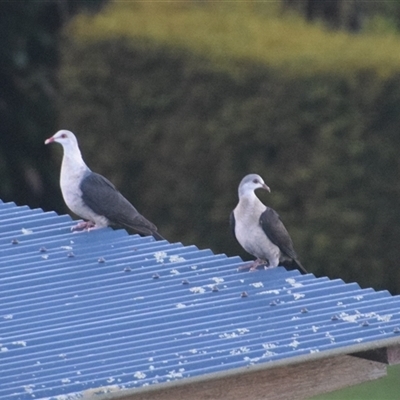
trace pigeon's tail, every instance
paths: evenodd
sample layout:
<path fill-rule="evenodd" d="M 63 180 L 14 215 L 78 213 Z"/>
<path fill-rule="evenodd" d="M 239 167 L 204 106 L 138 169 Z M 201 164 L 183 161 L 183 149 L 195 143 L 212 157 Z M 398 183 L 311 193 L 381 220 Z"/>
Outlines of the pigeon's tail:
<path fill-rule="evenodd" d="M 162 240 L 166 240 L 165 238 L 156 231 L 153 231 L 152 233 L 152 237 L 153 236 L 155 240 L 159 241 Z"/>
<path fill-rule="evenodd" d="M 293 260 L 293 262 L 296 267 L 301 273 L 301 274 L 305 274 L 309 273 L 307 271 L 302 265 L 299 260 Z"/>
<path fill-rule="evenodd" d="M 301 274 L 305 274 L 309 273 L 307 271 L 302 265 L 299 260 L 295 259 L 290 259 L 292 260 L 286 260 L 281 263 L 287 270 L 292 270 L 296 269 L 300 271 Z"/>
<path fill-rule="evenodd" d="M 153 236 L 155 240 L 159 241 L 160 240 L 166 240 L 164 237 L 155 230 L 154 229 L 158 229 L 154 226 L 151 228 L 154 228 L 151 230 L 146 227 L 140 226 L 141 227 L 130 225 L 125 224 L 124 227 L 129 229 L 128 230 L 132 232 L 138 234 L 142 236 Z"/>

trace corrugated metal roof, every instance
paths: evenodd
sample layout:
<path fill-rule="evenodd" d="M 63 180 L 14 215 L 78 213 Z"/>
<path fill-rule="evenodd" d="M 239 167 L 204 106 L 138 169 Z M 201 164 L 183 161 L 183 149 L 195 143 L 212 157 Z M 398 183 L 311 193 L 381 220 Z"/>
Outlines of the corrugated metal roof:
<path fill-rule="evenodd" d="M 400 337 L 400 296 L 392 296 L 386 291 L 377 292 L 372 289 L 362 289 L 355 283 L 345 284 L 341 279 L 332 280 L 278 268 L 253 273 L 236 271 L 243 262 L 239 257 L 228 257 L 195 247 L 128 234 L 123 230 L 100 229 L 88 232 L 72 233 L 69 228 L 76 223 L 68 216 L 26 207 L 18 207 L 13 203 L 0 203 L 0 398 L 4 400 L 53 398 L 60 399 L 75 399 L 88 390 L 101 387 L 105 390 L 138 387 L 276 361 L 354 345 Z"/>

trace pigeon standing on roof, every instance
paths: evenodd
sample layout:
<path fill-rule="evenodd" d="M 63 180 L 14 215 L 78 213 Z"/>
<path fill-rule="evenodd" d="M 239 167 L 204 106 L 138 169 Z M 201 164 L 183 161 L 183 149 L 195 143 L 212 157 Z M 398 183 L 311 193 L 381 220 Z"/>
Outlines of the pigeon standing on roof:
<path fill-rule="evenodd" d="M 45 141 L 45 144 L 56 142 L 60 143 L 63 147 L 64 152 L 62 162 L 60 178 L 60 185 L 64 200 L 70 210 L 85 220 L 72 228 L 73 230 L 84 229 L 91 229 L 100 228 L 112 225 L 120 225 L 127 228 L 131 228 L 138 233 L 145 236 L 151 235 L 157 240 L 161 240 L 165 239 L 157 232 L 156 226 L 140 214 L 136 209 L 115 187 L 111 182 L 99 174 L 92 172 L 84 162 L 79 148 L 77 139 L 73 133 L 67 130 L 61 130 Z"/>
<path fill-rule="evenodd" d="M 289 234 L 276 211 L 264 205 L 255 194 L 255 190 L 260 188 L 270 192 L 270 188 L 265 184 L 263 179 L 258 174 L 249 174 L 244 177 L 238 187 L 239 201 L 236 207 L 232 212 L 230 216 L 230 225 L 233 233 L 241 246 L 249 253 L 257 258 L 252 264 L 241 267 L 240 269 L 250 268 L 250 272 L 256 270 L 259 265 L 266 264 L 270 267 L 274 267 L 283 262 L 288 269 L 297 269 L 303 274 L 308 273 L 301 264 L 293 247 L 293 244 Z"/>

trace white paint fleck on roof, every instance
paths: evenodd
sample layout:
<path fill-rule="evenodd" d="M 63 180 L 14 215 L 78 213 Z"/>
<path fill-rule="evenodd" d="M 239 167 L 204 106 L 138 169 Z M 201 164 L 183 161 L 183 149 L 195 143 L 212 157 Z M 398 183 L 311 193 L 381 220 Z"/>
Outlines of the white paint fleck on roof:
<path fill-rule="evenodd" d="M 373 318 L 380 322 L 389 322 L 391 319 L 393 315 L 391 314 L 387 314 L 381 315 L 377 313 L 373 312 L 369 312 L 371 313 L 366 313 L 365 312 L 364 317 L 369 318 Z"/>
<path fill-rule="evenodd" d="M 171 271 L 170 269 L 170 274 L 173 275 L 178 275 L 181 273 L 176 269 L 172 269 Z"/>
<path fill-rule="evenodd" d="M 235 355 L 242 354 L 250 352 L 250 349 L 248 347 L 244 346 L 242 347 L 233 349 L 229 352 L 231 355 Z"/>
<path fill-rule="evenodd" d="M 252 357 L 252 358 L 247 356 L 246 355 L 243 359 L 251 365 L 257 363 L 260 359 L 262 357 Z"/>
<path fill-rule="evenodd" d="M 220 334 L 219 335 L 220 338 L 228 339 L 235 338 L 241 335 L 243 335 L 251 331 L 248 330 L 250 329 L 244 328 L 239 328 L 232 332 L 227 332 Z"/>
<path fill-rule="evenodd" d="M 167 253 L 164 251 L 158 251 L 154 253 L 154 257 L 156 260 L 156 262 L 161 263 L 165 261 L 163 260 L 167 257 Z"/>
<path fill-rule="evenodd" d="M 235 338 L 239 336 L 236 332 L 226 333 L 226 332 L 224 333 L 219 335 L 220 338 L 227 339 Z"/>
<path fill-rule="evenodd" d="M 142 379 L 146 378 L 146 374 L 140 371 L 136 371 L 138 372 L 135 372 L 133 376 L 138 379 Z"/>
<path fill-rule="evenodd" d="M 268 350 L 264 352 L 262 356 L 262 358 L 266 358 L 271 357 L 277 354 L 278 353 Z"/>
<path fill-rule="evenodd" d="M 24 347 L 26 347 L 27 344 L 26 341 L 15 341 L 11 343 L 14 345 L 18 345 Z"/>
<path fill-rule="evenodd" d="M 24 385 L 23 387 L 25 391 L 26 392 L 30 394 L 34 393 L 33 392 L 33 388 L 36 386 L 33 384 L 27 384 L 29 385 Z"/>
<path fill-rule="evenodd" d="M 277 347 L 277 344 L 273 343 L 263 343 L 262 346 L 264 349 L 272 349 Z"/>
<path fill-rule="evenodd" d="M 172 263 L 177 262 L 181 262 L 186 261 L 184 257 L 177 255 L 172 255 L 169 257 L 169 261 Z"/>
<path fill-rule="evenodd" d="M 206 290 L 202 287 L 193 287 L 188 289 L 193 293 L 197 293 L 195 294 L 199 293 L 201 294 L 206 292 Z"/>
<path fill-rule="evenodd" d="M 343 320 L 347 322 L 354 323 L 358 322 L 357 321 L 362 315 L 356 309 L 356 313 L 355 314 L 351 314 L 344 312 L 339 313 L 339 317 Z"/>
<path fill-rule="evenodd" d="M 388 322 L 392 320 L 393 314 L 379 314 L 375 312 L 362 313 L 357 310 L 356 309 L 354 314 L 343 312 L 339 313 L 339 317 L 343 320 L 347 322 L 356 323 L 358 319 L 362 318 L 375 319 L 379 322 Z"/>
<path fill-rule="evenodd" d="M 178 378 L 182 378 L 182 372 L 173 370 L 171 371 L 169 371 L 168 374 L 166 374 L 167 377 L 173 379 Z"/>
<path fill-rule="evenodd" d="M 297 282 L 295 278 L 288 278 L 284 280 L 291 285 L 293 287 L 302 287 L 303 285 L 302 283 L 298 282 Z"/>

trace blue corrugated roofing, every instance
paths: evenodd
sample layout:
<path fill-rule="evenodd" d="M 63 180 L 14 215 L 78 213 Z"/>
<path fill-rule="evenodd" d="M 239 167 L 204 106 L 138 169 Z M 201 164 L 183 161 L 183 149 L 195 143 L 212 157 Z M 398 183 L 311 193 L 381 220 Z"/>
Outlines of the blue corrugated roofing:
<path fill-rule="evenodd" d="M 53 398 L 60 399 L 76 399 L 87 390 L 100 387 L 112 389 L 139 387 L 257 364 L 267 363 L 361 343 L 374 342 L 400 336 L 400 296 L 392 296 L 387 292 L 360 288 L 357 284 L 300 274 L 280 268 L 251 273 L 236 271 L 243 262 L 239 257 L 228 257 L 195 247 L 128 234 L 123 230 L 100 229 L 88 232 L 72 233 L 69 229 L 76 223 L 68 216 L 26 207 L 18 207 L 13 203 L 0 203 L 0 398 L 4 400 Z"/>

